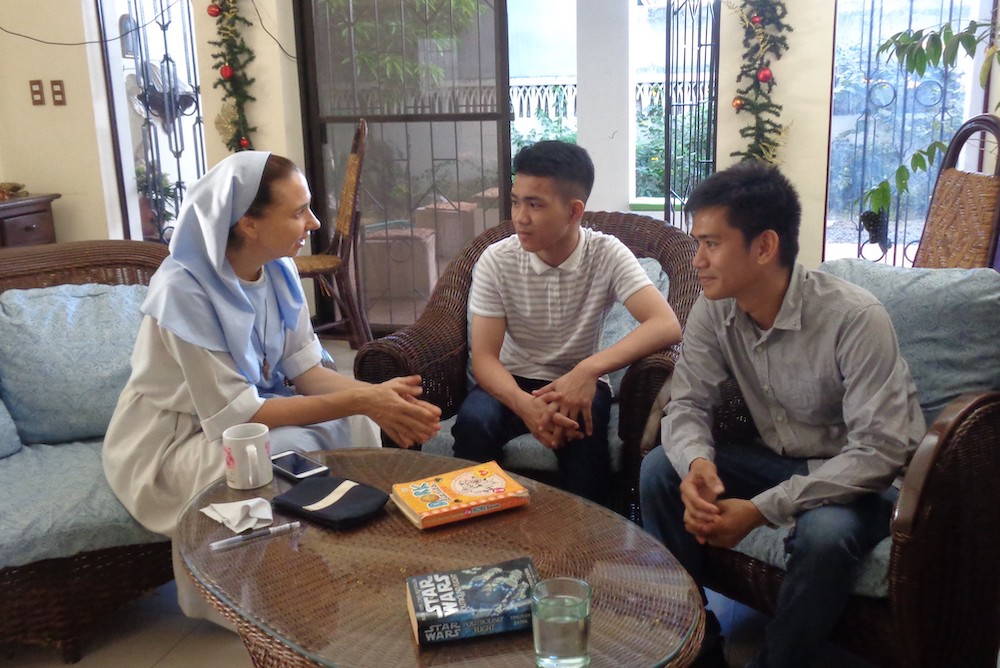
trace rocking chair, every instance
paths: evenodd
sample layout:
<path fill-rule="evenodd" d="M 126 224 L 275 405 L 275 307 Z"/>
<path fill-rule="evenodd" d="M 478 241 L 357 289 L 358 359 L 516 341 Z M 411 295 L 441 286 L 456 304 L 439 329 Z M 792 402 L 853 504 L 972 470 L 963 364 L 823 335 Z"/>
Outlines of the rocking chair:
<path fill-rule="evenodd" d="M 313 326 L 318 334 L 345 324 L 348 329 L 351 347 L 357 349 L 373 338 L 361 300 L 359 288 L 360 283 L 358 265 L 354 262 L 353 281 L 351 274 L 351 252 L 356 248 L 359 235 L 360 214 L 358 207 L 361 173 L 367 133 L 367 122 L 362 118 L 357 125 L 346 168 L 340 204 L 335 224 L 329 232 L 328 242 L 322 252 L 311 255 L 296 256 L 294 260 L 301 279 L 310 278 L 316 280 L 323 295 L 334 300 L 339 310 L 341 318 Z"/>

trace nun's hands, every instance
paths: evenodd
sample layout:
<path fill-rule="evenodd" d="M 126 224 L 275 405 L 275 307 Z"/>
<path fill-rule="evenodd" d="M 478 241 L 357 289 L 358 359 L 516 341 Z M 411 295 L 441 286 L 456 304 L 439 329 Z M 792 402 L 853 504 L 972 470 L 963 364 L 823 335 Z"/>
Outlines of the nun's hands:
<path fill-rule="evenodd" d="M 405 377 L 398 377 L 382 383 L 369 386 L 370 395 L 365 414 L 383 429 L 391 439 L 405 449 L 424 442 L 434 436 L 440 429 L 440 421 L 441 409 L 418 398 L 422 393 L 421 378 L 417 375 Z"/>

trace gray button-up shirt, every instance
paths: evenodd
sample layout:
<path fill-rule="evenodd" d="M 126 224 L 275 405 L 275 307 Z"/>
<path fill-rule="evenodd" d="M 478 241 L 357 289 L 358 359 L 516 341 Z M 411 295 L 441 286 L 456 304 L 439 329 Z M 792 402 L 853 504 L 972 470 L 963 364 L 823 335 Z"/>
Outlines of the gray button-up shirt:
<path fill-rule="evenodd" d="M 809 460 L 809 476 L 795 476 L 751 499 L 771 525 L 790 525 L 799 512 L 826 503 L 845 503 L 865 492 L 882 492 L 900 474 L 926 430 L 910 371 L 901 356 L 892 323 L 884 307 L 869 292 L 822 271 L 808 271 L 797 263 L 773 328 L 762 332 L 733 299 L 709 300 L 702 295 L 691 310 L 685 331 L 681 356 L 672 376 L 671 398 L 661 425 L 664 448 L 674 468 L 684 477 L 695 458 L 715 459 L 711 430 L 714 409 L 720 402 L 719 385 L 730 376 L 736 379 L 765 445 L 778 454 Z"/>

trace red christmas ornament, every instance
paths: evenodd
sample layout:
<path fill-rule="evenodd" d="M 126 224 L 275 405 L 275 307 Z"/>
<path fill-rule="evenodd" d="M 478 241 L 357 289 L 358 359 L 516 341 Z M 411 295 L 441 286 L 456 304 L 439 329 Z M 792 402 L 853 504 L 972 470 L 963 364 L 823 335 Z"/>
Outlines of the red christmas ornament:
<path fill-rule="evenodd" d="M 246 137 L 241 137 L 239 141 L 240 148 L 247 149 L 250 147 L 250 142 L 248 138 Z"/>
<path fill-rule="evenodd" d="M 750 19 L 751 23 L 755 25 L 760 25 L 762 21 L 762 18 L 758 15 L 753 15 Z"/>
<path fill-rule="evenodd" d="M 228 80 L 233 76 L 234 71 L 232 67 L 228 65 L 222 65 L 219 71 L 222 78 Z"/>
<path fill-rule="evenodd" d="M 742 109 L 745 103 L 744 99 L 740 97 L 735 97 L 732 101 L 732 107 L 738 111 Z"/>
<path fill-rule="evenodd" d="M 757 77 L 758 81 L 762 83 L 770 83 L 773 78 L 773 74 L 771 70 L 767 67 L 763 67 L 758 70 Z"/>
<path fill-rule="evenodd" d="M 213 3 L 208 5 L 207 10 L 208 15 L 214 18 L 219 16 L 222 11 L 220 6 Z"/>

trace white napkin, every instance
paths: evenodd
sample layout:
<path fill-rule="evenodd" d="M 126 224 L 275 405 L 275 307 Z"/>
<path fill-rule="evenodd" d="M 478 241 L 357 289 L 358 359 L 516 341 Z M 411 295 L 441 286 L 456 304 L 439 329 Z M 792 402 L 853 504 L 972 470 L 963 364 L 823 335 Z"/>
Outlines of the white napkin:
<path fill-rule="evenodd" d="M 271 506 L 267 500 L 258 497 L 243 501 L 224 503 L 214 503 L 199 510 L 208 517 L 221 523 L 235 533 L 240 533 L 249 529 L 255 529 L 272 525 L 273 518 Z"/>

